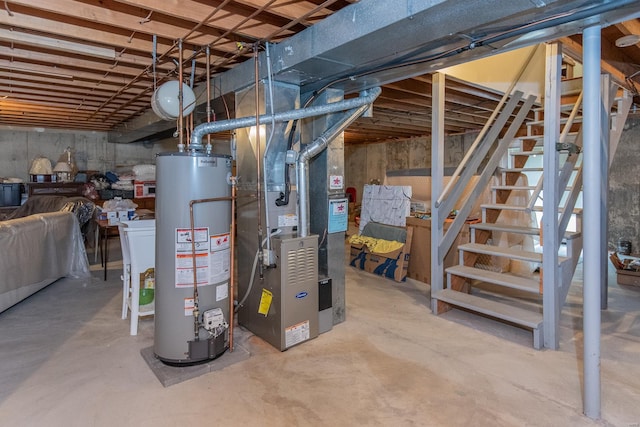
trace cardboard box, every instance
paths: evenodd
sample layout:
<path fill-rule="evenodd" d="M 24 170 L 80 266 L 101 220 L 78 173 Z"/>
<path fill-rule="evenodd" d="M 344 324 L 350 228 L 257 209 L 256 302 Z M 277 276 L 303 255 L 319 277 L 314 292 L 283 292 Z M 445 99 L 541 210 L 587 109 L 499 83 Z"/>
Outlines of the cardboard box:
<path fill-rule="evenodd" d="M 410 250 L 411 255 L 411 259 L 408 265 L 408 277 L 426 283 L 431 283 L 431 220 L 411 217 L 407 217 L 406 222 L 408 228 L 413 228 L 413 237 Z M 458 253 L 457 246 L 466 243 L 470 242 L 470 234 L 469 225 L 465 223 L 444 259 L 444 268 L 450 267 L 458 264 Z M 445 223 L 445 232 L 448 228 L 450 223 Z M 446 276 L 442 276 L 444 281 Z"/>
<path fill-rule="evenodd" d="M 110 211 L 106 211 L 106 217 L 109 225 L 116 225 L 118 222 L 123 221 L 131 220 L 135 214 L 135 209 L 130 209 L 128 210 Z"/>
<path fill-rule="evenodd" d="M 407 228 L 406 242 L 402 247 L 394 251 L 386 253 L 379 253 L 370 251 L 366 245 L 362 245 L 352 244 L 350 248 L 350 265 L 368 272 L 379 275 L 401 282 L 406 280 L 410 256 L 410 251 L 413 232 L 412 228 Z"/>
<path fill-rule="evenodd" d="M 617 269 L 617 283 L 620 285 L 627 285 L 640 287 L 640 271 Z"/>

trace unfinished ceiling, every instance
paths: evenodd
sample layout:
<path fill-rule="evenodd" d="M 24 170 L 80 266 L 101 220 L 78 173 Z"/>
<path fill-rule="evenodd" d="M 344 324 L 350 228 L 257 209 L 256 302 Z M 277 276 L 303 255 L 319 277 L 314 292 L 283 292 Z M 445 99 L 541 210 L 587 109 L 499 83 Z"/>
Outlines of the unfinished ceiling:
<path fill-rule="evenodd" d="M 148 111 L 153 90 L 163 82 L 177 77 L 180 54 L 178 40 L 182 40 L 183 78 L 196 84 L 206 80 L 206 45 L 209 49 L 210 76 L 219 74 L 251 58 L 253 45 L 265 42 L 281 42 L 353 3 L 358 0 L 208 0 L 11 0 L 0 3 L 0 125 L 109 131 Z M 374 117 L 360 119 L 345 132 L 346 143 L 361 143 L 426 135 L 430 133 L 431 77 L 427 74 L 384 85 L 382 94 L 376 102 Z M 446 127 L 450 134 L 480 129 L 499 100 L 500 95 L 454 80 L 447 80 Z M 635 42 L 627 47 L 616 47 L 615 40 L 626 35 L 640 35 L 640 21 L 635 19 L 603 28 L 603 68 L 631 87 L 640 80 L 635 75 L 640 69 L 640 49 Z M 580 56 L 581 38 L 576 35 L 562 39 L 573 56 Z"/>

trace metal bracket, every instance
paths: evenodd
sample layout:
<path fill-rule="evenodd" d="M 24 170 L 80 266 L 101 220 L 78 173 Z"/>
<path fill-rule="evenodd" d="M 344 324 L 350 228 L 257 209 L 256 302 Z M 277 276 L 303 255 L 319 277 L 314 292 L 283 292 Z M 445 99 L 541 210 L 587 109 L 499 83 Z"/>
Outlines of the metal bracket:
<path fill-rule="evenodd" d="M 578 154 L 581 152 L 582 148 L 579 146 L 573 143 L 556 143 L 556 151 L 567 151 L 570 153 L 574 154 Z"/>

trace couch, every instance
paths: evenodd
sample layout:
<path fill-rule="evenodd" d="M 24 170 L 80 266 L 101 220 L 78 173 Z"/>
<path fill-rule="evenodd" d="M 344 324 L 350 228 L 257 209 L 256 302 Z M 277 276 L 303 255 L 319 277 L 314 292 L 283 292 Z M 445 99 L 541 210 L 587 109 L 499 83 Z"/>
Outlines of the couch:
<path fill-rule="evenodd" d="M 51 200 L 34 200 L 25 209 L 24 205 L 11 215 L 11 219 L 0 221 L 0 282 L 0 313 L 62 277 L 89 278 L 90 274 L 80 220 L 90 209 L 93 214 L 93 203 L 89 201 L 90 205 L 82 200 L 59 200 L 55 203 Z M 38 212 L 38 210 L 58 209 L 50 212 Z M 15 215 L 19 209 L 24 216 Z M 42 197 L 62 197 L 60 196 L 38 196 Z M 83 225 L 92 221 L 88 220 Z"/>

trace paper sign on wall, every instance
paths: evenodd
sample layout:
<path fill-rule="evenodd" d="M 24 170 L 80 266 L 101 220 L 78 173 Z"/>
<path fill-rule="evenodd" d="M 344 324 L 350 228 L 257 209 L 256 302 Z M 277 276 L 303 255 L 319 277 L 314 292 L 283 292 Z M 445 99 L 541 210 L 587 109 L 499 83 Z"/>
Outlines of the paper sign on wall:
<path fill-rule="evenodd" d="M 329 189 L 332 190 L 339 190 L 344 188 L 344 177 L 341 175 L 331 175 L 329 181 Z"/>
<path fill-rule="evenodd" d="M 347 230 L 348 226 L 348 199 L 344 198 L 339 199 L 329 199 L 328 232 L 330 233 L 339 232 L 343 232 Z"/>

